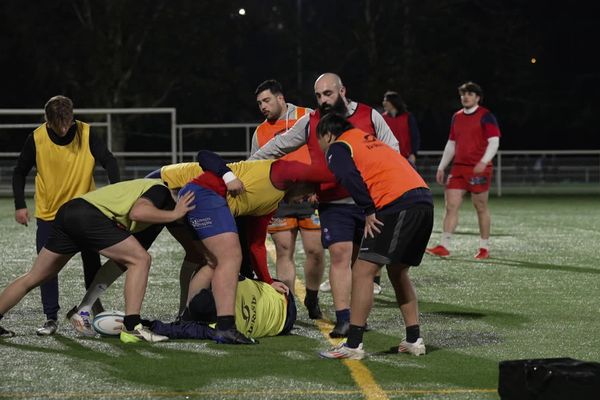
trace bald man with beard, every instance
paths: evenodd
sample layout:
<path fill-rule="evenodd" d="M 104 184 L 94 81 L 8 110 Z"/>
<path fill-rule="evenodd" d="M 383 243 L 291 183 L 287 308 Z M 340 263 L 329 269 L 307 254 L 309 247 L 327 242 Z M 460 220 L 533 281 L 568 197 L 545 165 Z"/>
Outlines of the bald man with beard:
<path fill-rule="evenodd" d="M 319 145 L 316 131 L 316 127 L 322 116 L 331 113 L 342 115 L 356 127 L 375 137 L 399 152 L 399 144 L 381 114 L 367 105 L 350 100 L 346 95 L 346 89 L 338 75 L 333 73 L 324 73 L 315 80 L 314 91 L 319 108 L 302 117 L 286 132 L 276 136 L 250 157 L 251 160 L 279 158 L 307 144 L 312 160 L 323 161 L 318 172 L 326 176 L 331 176 L 326 163 L 325 156 Z M 321 184 L 318 194 L 319 205 L 318 209 L 321 222 L 322 241 L 323 247 L 328 249 L 331 263 L 329 276 L 336 315 L 336 325 L 329 335 L 333 338 L 347 337 L 350 321 L 351 265 L 358 252 L 364 229 L 364 212 L 355 204 L 347 190 L 341 184 Z"/>

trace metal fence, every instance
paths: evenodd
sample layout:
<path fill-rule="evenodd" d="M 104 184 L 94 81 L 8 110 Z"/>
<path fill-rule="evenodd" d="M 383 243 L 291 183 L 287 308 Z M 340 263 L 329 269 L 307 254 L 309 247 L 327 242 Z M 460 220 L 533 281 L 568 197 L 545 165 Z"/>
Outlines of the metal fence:
<path fill-rule="evenodd" d="M 145 150 L 132 150 L 121 152 L 113 152 L 119 161 L 123 180 L 142 177 L 163 165 L 193 160 L 197 150 L 203 148 L 215 151 L 228 160 L 242 160 L 250 154 L 251 137 L 257 123 L 205 124 L 176 124 L 176 110 L 172 108 L 142 108 L 138 109 L 76 109 L 77 116 L 87 116 L 93 119 L 91 126 L 104 130 L 107 146 L 111 149 L 115 135 L 113 120 L 114 116 L 130 115 L 145 116 L 161 114 L 160 131 L 152 131 L 144 136 L 144 122 L 136 120 L 136 125 L 127 129 L 135 133 Z M 600 150 L 561 150 L 512 151 L 500 150 L 494 160 L 495 168 L 491 193 L 500 196 L 506 194 L 600 194 Z M 0 110 L 0 117 L 17 118 L 37 116 L 39 120 L 32 122 L 10 122 L 0 121 L 0 136 L 8 131 L 19 131 L 16 141 L 23 142 L 26 135 L 39 125 L 43 110 Z M 442 151 L 421 151 L 417 160 L 417 168 L 436 193 L 441 193 L 443 188 L 435 183 L 435 174 Z M 20 152 L 0 149 L 0 195 L 11 196 L 12 169 Z M 98 185 L 107 184 L 106 173 L 98 166 L 95 174 Z M 31 171 L 27 181 L 26 192 L 32 194 L 35 171 Z M 154 151 L 163 147 L 164 151 Z"/>

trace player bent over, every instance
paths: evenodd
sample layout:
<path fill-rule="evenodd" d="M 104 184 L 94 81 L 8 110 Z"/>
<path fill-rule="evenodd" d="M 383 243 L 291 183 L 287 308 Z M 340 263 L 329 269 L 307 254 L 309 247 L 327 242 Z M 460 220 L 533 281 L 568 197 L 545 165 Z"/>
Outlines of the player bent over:
<path fill-rule="evenodd" d="M 175 203 L 169 189 L 159 180 L 139 179 L 109 185 L 69 201 L 59 208 L 49 239 L 38 255 L 30 271 L 15 280 L 0 293 L 0 318 L 17 304 L 30 291 L 46 280 L 57 275 L 67 262 L 82 249 L 92 249 L 120 264 L 127 268 L 125 287 L 125 309 L 124 326 L 120 336 L 122 342 L 135 342 L 143 340 L 154 342 L 166 340 L 164 336 L 157 335 L 141 324 L 140 311 L 146 288 L 151 259 L 148 253 L 132 235 L 156 224 L 164 224 L 181 218 L 191 209 L 194 198 L 192 193 L 182 197 Z M 0 327 L 0 337 L 15 336 L 13 332 Z"/>
<path fill-rule="evenodd" d="M 383 265 L 387 265 L 389 279 L 393 286 L 406 328 L 406 339 L 399 344 L 398 351 L 418 355 L 425 354 L 425 346 L 420 335 L 417 296 L 413 285 L 408 274 L 410 266 L 420 265 L 433 225 L 433 205 L 431 192 L 422 178 L 405 158 L 371 135 L 353 127 L 346 119 L 338 115 L 330 114 L 321 119 L 317 128 L 320 146 L 326 154 L 329 168 L 344 187 L 348 189 L 354 200 L 364 211 L 366 217 L 364 235 L 357 258 L 352 269 L 351 316 L 347 342 L 319 354 L 325 358 L 339 358 L 362 359 L 365 355 L 362 344 L 367 318 L 373 305 L 373 278 Z"/>

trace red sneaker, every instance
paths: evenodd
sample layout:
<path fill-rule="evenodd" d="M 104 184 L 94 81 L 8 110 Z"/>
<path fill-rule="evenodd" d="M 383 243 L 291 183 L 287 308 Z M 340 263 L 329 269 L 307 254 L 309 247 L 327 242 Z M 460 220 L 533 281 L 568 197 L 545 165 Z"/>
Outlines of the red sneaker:
<path fill-rule="evenodd" d="M 476 259 L 488 259 L 489 257 L 489 250 L 484 248 L 480 248 L 478 252 L 474 257 Z"/>
<path fill-rule="evenodd" d="M 450 256 L 450 252 L 443 246 L 439 245 L 432 248 L 428 248 L 426 249 L 426 253 L 432 255 L 445 258 Z"/>

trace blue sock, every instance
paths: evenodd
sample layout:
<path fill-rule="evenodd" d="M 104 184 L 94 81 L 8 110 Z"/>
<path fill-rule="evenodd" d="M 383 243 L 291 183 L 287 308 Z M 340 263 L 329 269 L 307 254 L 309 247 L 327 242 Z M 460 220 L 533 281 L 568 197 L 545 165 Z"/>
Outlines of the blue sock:
<path fill-rule="evenodd" d="M 344 309 L 340 310 L 337 310 L 335 311 L 336 317 L 337 322 L 345 322 L 350 320 L 350 309 Z"/>

